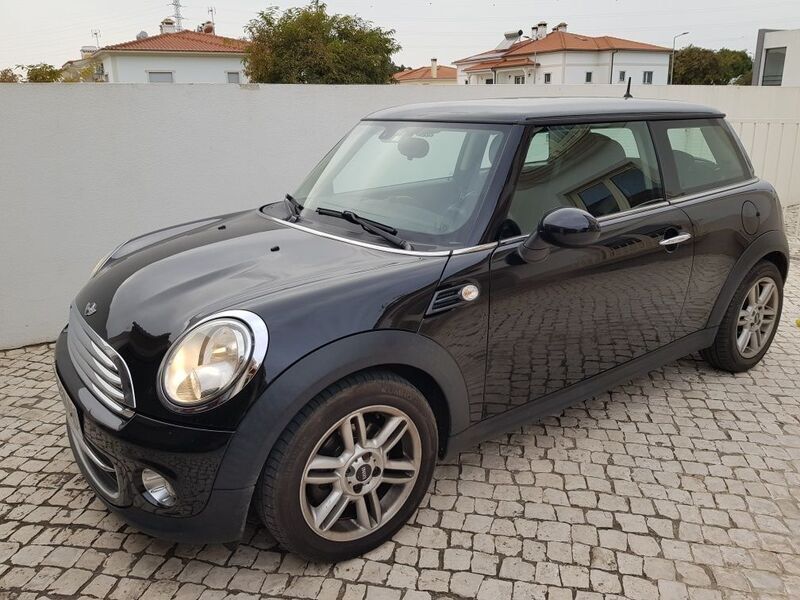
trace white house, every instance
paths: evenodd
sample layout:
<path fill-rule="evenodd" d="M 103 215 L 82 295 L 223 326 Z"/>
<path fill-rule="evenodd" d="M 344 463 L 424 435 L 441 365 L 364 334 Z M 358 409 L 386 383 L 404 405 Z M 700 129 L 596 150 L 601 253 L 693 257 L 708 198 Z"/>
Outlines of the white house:
<path fill-rule="evenodd" d="M 773 86 L 800 86 L 800 29 L 790 30 L 778 30 L 760 29 L 758 33 L 756 51 L 753 63 L 753 72 L 752 85 Z"/>
<path fill-rule="evenodd" d="M 101 48 L 90 57 L 102 65 L 99 73 L 102 80 L 114 83 L 246 83 L 246 77 L 243 69 L 246 41 L 215 35 L 212 22 L 206 23 L 196 31 L 176 31 L 174 21 L 166 18 L 161 24 L 161 35 L 149 36 L 142 31 L 135 40 Z"/>
<path fill-rule="evenodd" d="M 494 49 L 455 61 L 458 71 L 458 84 L 486 84 L 505 83 L 534 85 L 561 84 L 626 83 L 629 77 L 635 84 L 667 84 L 671 49 L 650 44 L 608 36 L 593 37 L 567 32 L 567 24 L 563 22 L 548 32 L 546 22 L 541 22 L 531 30 L 531 37 L 523 36 L 523 30 L 505 33 L 503 42 Z"/>

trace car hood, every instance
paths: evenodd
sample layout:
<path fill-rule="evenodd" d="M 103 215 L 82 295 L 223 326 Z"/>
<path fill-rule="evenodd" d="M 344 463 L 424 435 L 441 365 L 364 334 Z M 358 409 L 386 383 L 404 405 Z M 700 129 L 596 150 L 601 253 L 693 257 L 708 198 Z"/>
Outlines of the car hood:
<path fill-rule="evenodd" d="M 82 314 L 90 303 L 96 312 L 84 317 L 90 326 L 113 346 L 119 338 L 134 329 L 156 338 L 173 338 L 193 322 L 222 309 L 260 303 L 269 296 L 289 292 L 299 300 L 304 289 L 318 290 L 327 286 L 339 287 L 344 282 L 375 276 L 379 272 L 395 270 L 402 271 L 419 264 L 424 258 L 369 248 L 309 233 L 266 218 L 257 211 L 249 211 L 169 228 L 130 241 L 119 248 L 104 267 L 76 296 L 75 305 Z"/>

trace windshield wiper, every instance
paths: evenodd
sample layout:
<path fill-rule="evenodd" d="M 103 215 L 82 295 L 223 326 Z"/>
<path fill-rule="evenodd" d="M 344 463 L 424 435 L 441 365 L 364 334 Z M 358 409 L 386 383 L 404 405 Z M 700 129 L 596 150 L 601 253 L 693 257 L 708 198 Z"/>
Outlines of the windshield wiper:
<path fill-rule="evenodd" d="M 316 211 L 319 215 L 329 216 L 343 219 L 347 221 L 361 226 L 365 231 L 381 237 L 398 247 L 408 250 L 414 249 L 408 241 L 397 236 L 397 230 L 391 226 L 375 221 L 361 217 L 352 211 L 347 210 L 343 211 L 320 207 Z"/>
<path fill-rule="evenodd" d="M 300 218 L 300 214 L 304 207 L 290 194 L 287 193 L 285 196 L 284 201 L 288 208 L 291 216 L 294 217 L 291 221 L 295 221 Z"/>

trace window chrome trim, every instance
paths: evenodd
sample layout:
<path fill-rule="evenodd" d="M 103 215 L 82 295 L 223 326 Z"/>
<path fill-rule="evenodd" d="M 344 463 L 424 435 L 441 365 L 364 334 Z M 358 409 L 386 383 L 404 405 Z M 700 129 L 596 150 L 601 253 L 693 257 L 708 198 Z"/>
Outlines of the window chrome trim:
<path fill-rule="evenodd" d="M 755 176 L 744 180 L 726 185 L 707 189 L 689 194 L 676 196 L 669 199 L 669 204 L 677 205 L 711 195 L 735 190 L 739 188 L 748 186 L 758 182 L 760 178 Z"/>
<path fill-rule="evenodd" d="M 422 257 L 447 257 L 451 255 L 461 255 L 484 250 L 497 246 L 497 242 L 493 242 L 476 246 L 465 247 L 451 250 L 423 251 L 407 250 L 383 246 L 332 234 L 294 223 L 265 214 L 259 209 L 259 213 L 262 217 L 288 227 L 329 239 L 343 242 L 361 247 L 402 255 Z"/>
<path fill-rule="evenodd" d="M 157 376 L 157 394 L 162 403 L 173 412 L 184 414 L 192 414 L 210 410 L 229 400 L 244 388 L 253 378 L 263 363 L 269 344 L 269 335 L 267 326 L 261 317 L 253 312 L 235 309 L 218 312 L 201 319 L 185 329 L 170 346 L 160 364 Z M 252 346 L 245 365 L 241 372 L 219 395 L 205 402 L 190 406 L 183 406 L 173 403 L 164 389 L 164 375 L 166 366 L 173 355 L 175 349 L 200 326 L 211 321 L 222 319 L 231 319 L 241 322 L 252 334 Z"/>

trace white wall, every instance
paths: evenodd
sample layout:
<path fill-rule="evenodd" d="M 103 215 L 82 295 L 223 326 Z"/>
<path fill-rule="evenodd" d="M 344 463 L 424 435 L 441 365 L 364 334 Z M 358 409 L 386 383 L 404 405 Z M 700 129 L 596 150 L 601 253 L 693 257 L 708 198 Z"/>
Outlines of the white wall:
<path fill-rule="evenodd" d="M 173 72 L 174 83 L 227 83 L 227 71 L 239 71 L 241 83 L 246 82 L 241 56 L 234 56 L 219 54 L 190 54 L 184 55 L 157 53 L 148 54 L 144 53 L 126 54 L 113 53 L 103 57 L 104 72 L 108 75 L 109 83 L 148 83 L 148 71 L 168 71 Z"/>
<path fill-rule="evenodd" d="M 774 48 L 786 47 L 786 54 L 782 82 L 781 86 L 800 86 L 800 29 L 788 30 L 774 31 L 765 33 L 763 50 Z M 759 73 L 763 73 L 765 51 L 761 55 L 758 59 L 760 63 Z"/>
<path fill-rule="evenodd" d="M 281 199 L 359 118 L 379 108 L 417 101 L 532 95 L 620 95 L 621 87 L 600 85 L 560 86 L 323 86 L 64 84 L 0 85 L 0 112 L 3 116 L 3 133 L 0 137 L 0 257 L 0 349 L 53 339 L 66 320 L 69 301 L 86 280 L 93 263 L 123 240 L 147 231 L 188 220 L 246 208 Z M 800 88 L 640 86 L 633 86 L 634 96 L 674 98 L 713 105 L 727 112 L 750 152 L 758 172 L 776 184 L 785 204 L 800 203 Z"/>

